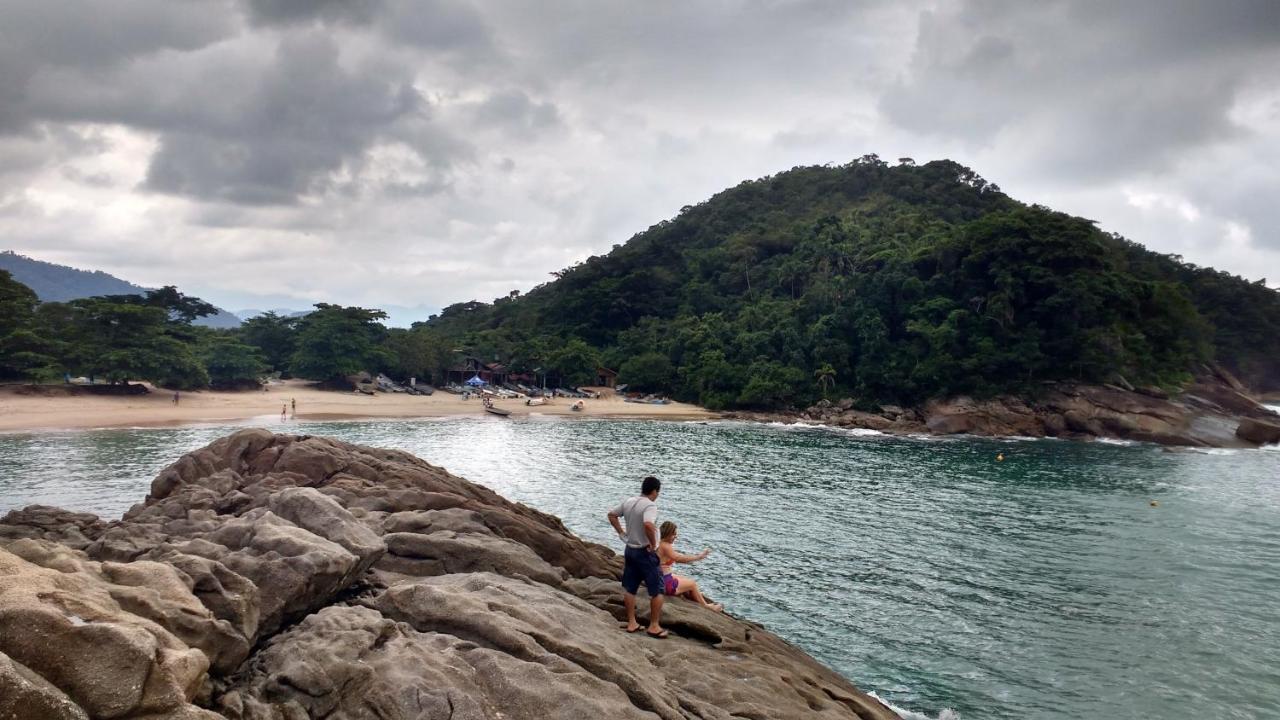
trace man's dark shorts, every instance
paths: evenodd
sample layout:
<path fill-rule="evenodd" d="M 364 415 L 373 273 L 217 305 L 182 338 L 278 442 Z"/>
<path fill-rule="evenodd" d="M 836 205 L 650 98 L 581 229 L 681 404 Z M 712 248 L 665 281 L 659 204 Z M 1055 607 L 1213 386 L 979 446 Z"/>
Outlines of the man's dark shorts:
<path fill-rule="evenodd" d="M 635 594 L 641 583 L 644 583 L 651 598 L 662 596 L 664 591 L 658 556 L 646 548 L 634 548 L 628 545 L 624 552 L 624 569 L 622 577 L 622 585 L 625 592 L 629 594 Z"/>

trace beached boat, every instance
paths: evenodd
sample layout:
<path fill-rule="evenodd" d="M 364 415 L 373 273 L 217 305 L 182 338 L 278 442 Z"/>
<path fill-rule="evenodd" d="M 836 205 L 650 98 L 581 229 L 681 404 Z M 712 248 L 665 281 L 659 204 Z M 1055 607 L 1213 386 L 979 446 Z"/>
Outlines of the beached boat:
<path fill-rule="evenodd" d="M 483 408 L 486 412 L 500 416 L 505 417 L 510 415 L 510 411 L 505 409 L 487 405 Z"/>

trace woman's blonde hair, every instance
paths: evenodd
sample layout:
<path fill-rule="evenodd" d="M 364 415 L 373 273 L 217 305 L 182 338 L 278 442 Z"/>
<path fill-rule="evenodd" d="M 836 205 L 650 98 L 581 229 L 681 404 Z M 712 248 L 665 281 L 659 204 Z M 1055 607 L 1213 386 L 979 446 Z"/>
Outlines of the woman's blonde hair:
<path fill-rule="evenodd" d="M 673 521 L 665 521 L 659 526 L 660 537 L 663 541 L 676 534 L 677 526 Z"/>

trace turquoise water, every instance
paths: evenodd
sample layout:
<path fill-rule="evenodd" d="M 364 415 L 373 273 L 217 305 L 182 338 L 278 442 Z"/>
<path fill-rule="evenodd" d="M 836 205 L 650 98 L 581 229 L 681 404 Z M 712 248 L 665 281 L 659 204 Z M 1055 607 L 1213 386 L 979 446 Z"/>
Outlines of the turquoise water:
<path fill-rule="evenodd" d="M 1042 441 L 891 438 L 820 429 L 737 424 L 485 419 L 290 424 L 287 429 L 406 450 L 508 496 L 561 516 L 573 532 L 616 546 L 603 514 L 651 472 L 665 479 L 660 515 L 680 523 L 683 549 L 713 548 L 713 555 L 690 572 L 733 613 L 760 621 L 895 706 L 931 718 L 1280 718 L 1280 451 L 1164 452 L 1155 447 Z M 142 498 L 155 472 L 185 451 L 199 447 L 232 429 L 231 426 L 0 435 L 0 511 L 32 503 L 55 504 L 114 517 Z"/>

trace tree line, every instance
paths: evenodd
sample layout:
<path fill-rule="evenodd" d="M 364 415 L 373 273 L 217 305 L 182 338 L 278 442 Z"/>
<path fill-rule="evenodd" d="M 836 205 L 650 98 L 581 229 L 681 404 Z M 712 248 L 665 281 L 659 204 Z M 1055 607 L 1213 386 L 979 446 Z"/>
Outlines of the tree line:
<path fill-rule="evenodd" d="M 193 325 L 195 319 L 217 312 L 213 305 L 168 287 L 136 295 L 110 295 L 59 302 L 39 302 L 35 293 L 0 269 L 0 380 L 58 382 L 71 375 L 106 382 L 148 381 L 162 387 L 185 390 L 209 387 L 223 389 L 256 388 L 266 375 L 302 378 L 342 386 L 348 377 L 362 372 L 383 373 L 398 379 L 417 378 L 425 382 L 444 382 L 448 368 L 456 364 L 467 349 L 453 347 L 451 339 L 422 324 L 410 329 L 384 327 L 384 311 L 322 303 L 298 317 L 266 313 L 249 319 L 236 329 L 215 329 Z M 537 370 L 582 385 L 594 378 L 598 357 L 581 341 L 556 349 Z"/>

